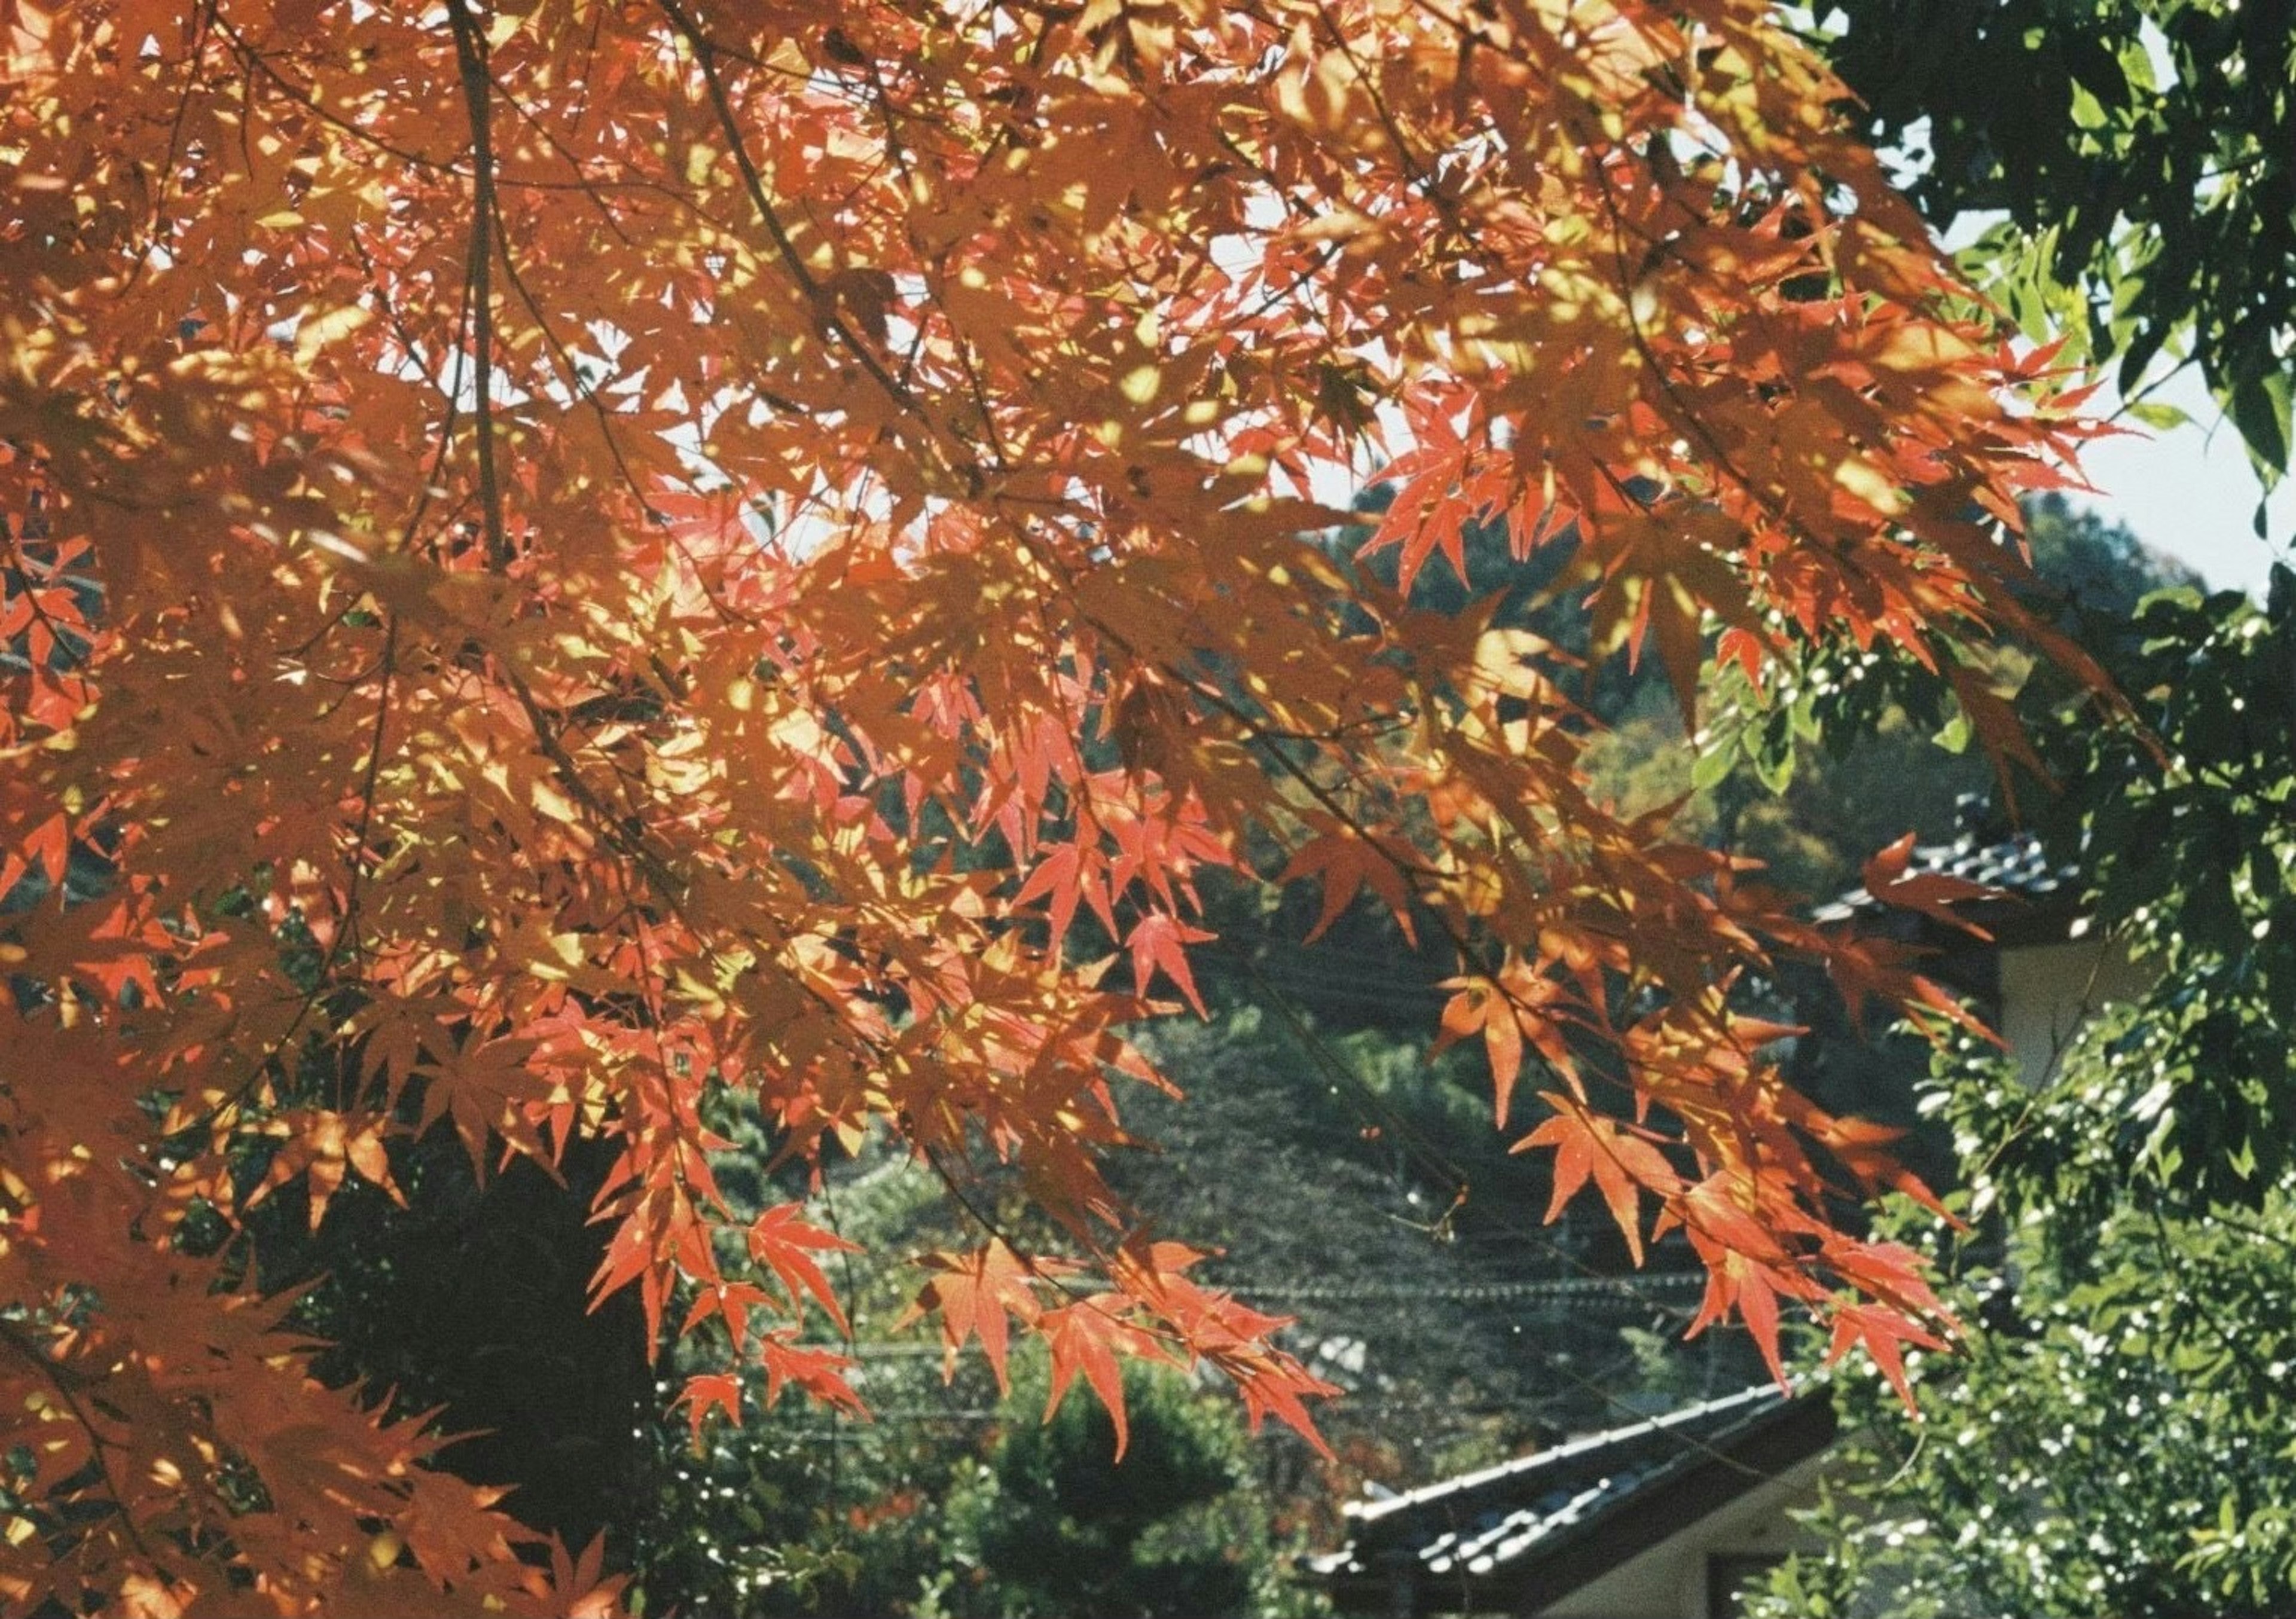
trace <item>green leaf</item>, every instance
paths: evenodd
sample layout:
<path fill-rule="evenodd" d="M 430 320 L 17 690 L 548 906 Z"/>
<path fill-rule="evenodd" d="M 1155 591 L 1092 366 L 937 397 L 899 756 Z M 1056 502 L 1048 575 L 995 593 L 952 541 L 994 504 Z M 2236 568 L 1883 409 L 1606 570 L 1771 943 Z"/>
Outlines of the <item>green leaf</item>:
<path fill-rule="evenodd" d="M 2176 405 L 2156 401 L 2131 402 L 2124 406 L 2125 413 L 2141 424 L 2159 431 L 2168 431 L 2187 424 L 2192 419 L 2188 413 Z"/>
<path fill-rule="evenodd" d="M 2284 472 L 2288 468 L 2291 431 L 2291 386 L 2288 373 L 2281 370 L 2236 376 L 2223 398 L 2224 405 L 2255 459 L 2275 473 Z M 2263 535 L 2262 511 L 2259 506 L 2258 533 Z"/>

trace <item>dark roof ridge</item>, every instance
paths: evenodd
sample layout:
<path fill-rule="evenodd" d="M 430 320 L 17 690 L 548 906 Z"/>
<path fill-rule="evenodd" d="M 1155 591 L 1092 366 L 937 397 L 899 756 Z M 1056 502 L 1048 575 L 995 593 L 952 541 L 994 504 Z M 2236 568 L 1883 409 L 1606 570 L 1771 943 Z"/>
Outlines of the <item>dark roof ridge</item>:
<path fill-rule="evenodd" d="M 1528 1476 L 1607 1448 L 1686 1427 L 1734 1410 L 1753 1413 L 1785 1404 L 1792 1397 L 1775 1384 L 1763 1383 L 1634 1423 L 1569 1440 L 1529 1455 L 1443 1480 L 1377 1501 L 1349 1501 L 1342 1508 L 1344 1516 L 1368 1524 L 1417 1507 L 1423 1507 L 1508 1479 Z"/>
<path fill-rule="evenodd" d="M 1750 1484 L 1779 1480 L 1829 1445 L 1838 1430 L 1827 1379 L 1820 1376 L 1795 1392 L 1765 1383 L 1420 1489 L 1391 1500 L 1349 1506 L 1352 1531 L 1343 1548 L 1307 1558 L 1307 1566 L 1330 1588 L 1339 1611 L 1425 1614 L 1488 1606 L 1504 1612 L 1538 1612 L 1744 1494 Z"/>
<path fill-rule="evenodd" d="M 2037 832 L 2023 830 L 1982 843 L 1965 831 L 1949 843 L 1916 845 L 1906 867 L 1907 875 L 1940 875 L 1979 883 L 1999 891 L 1999 898 L 2030 903 L 2077 901 L 2080 871 L 2077 863 L 2053 863 Z M 1862 885 L 1811 912 L 1814 921 L 1832 925 L 1877 913 L 1885 908 Z"/>

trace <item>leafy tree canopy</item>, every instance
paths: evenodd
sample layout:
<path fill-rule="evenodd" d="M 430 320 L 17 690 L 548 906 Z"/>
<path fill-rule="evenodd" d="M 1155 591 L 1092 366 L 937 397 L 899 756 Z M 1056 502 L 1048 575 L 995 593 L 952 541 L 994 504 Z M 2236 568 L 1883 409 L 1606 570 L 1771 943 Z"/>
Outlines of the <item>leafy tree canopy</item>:
<path fill-rule="evenodd" d="M 248 1259 L 249 1212 L 299 1192 L 314 1224 L 348 1185 L 404 1198 L 393 1144 L 437 1131 L 483 1172 L 604 1142 L 594 1295 L 636 1294 L 648 1338 L 707 1330 L 782 1389 L 852 1404 L 823 1263 L 839 1246 L 794 1198 L 737 1217 L 713 1177 L 712 1098 L 754 1108 L 787 1164 L 894 1135 L 963 1194 L 984 1164 L 1009 1165 L 1057 1241 L 939 1254 L 921 1301 L 952 1347 L 1041 1338 L 1054 1394 L 1088 1383 L 1124 1442 L 1121 1361 L 1160 1357 L 1224 1373 L 1250 1412 L 1302 1427 L 1323 1383 L 1271 1341 L 1279 1321 L 1200 1281 L 1195 1248 L 1147 1234 L 1100 1167 L 1124 1133 L 1119 1090 L 1168 1084 L 1125 1028 L 1198 992 L 1201 877 L 1319 884 L 1326 919 L 1362 891 L 1450 956 L 1440 1032 L 1483 1053 L 1504 1119 L 1521 1081 L 1564 1200 L 1591 1182 L 1629 1247 L 1680 1228 L 1711 1270 L 1707 1315 L 1736 1310 L 1774 1343 L 1781 1300 L 1808 1300 L 1884 1361 L 1932 1336 L 1933 1299 L 1906 1251 L 1842 1230 L 1835 1203 L 1892 1174 L 1872 1134 L 1795 1097 L 1733 988 L 1780 956 L 1825 962 L 1857 997 L 1939 1010 L 1944 998 L 1888 950 L 1824 937 L 1730 861 L 1592 796 L 1562 650 L 1488 616 L 1423 612 L 1304 537 L 1339 519 L 1312 492 L 1385 429 L 1399 492 L 1369 543 L 1398 554 L 1400 590 L 1488 517 L 1519 556 L 1570 536 L 1592 658 L 1657 659 L 1689 708 L 1709 646 L 1751 683 L 1831 651 L 1932 669 L 1990 748 L 2016 745 L 1979 649 L 2002 631 L 2047 634 L 2014 597 L 2016 499 L 2081 432 L 2047 356 L 2005 343 L 1835 109 L 1843 88 L 1756 3 L 1330 0 L 976 7 L 451 0 L 428 8 L 289 0 L 5 2 L 0 505 L 7 517 L 0 781 L 0 1444 L 5 1602 L 21 1611 L 608 1612 L 600 1554 L 542 1550 L 477 1490 L 426 1465 L 442 1442 L 411 1418 L 322 1387 Z M 697 1426 L 742 1403 L 731 1371 L 697 1371 L 683 1397 Z"/>
<path fill-rule="evenodd" d="M 2287 470 L 2291 449 L 2291 388 L 2296 382 L 2296 9 L 2282 0 L 1827 0 L 1817 11 L 1830 59 L 1861 101 L 1877 142 L 1914 147 L 1920 168 L 1908 193 L 1941 225 L 1965 214 L 2006 213 L 1974 255 L 2030 331 L 2065 331 L 2098 362 L 2119 357 L 2121 391 L 2136 395 L 2163 353 L 2194 361 L 2269 479 Z M 2174 419 L 2138 407 L 2156 426 Z"/>
<path fill-rule="evenodd" d="M 1922 1422 L 1909 1423 L 1880 1389 L 1846 1379 L 1842 1391 L 1876 1484 L 1824 1520 L 1833 1550 L 1780 1580 L 1776 1614 L 2248 1615 L 2283 1611 L 2296 1581 L 2296 1496 L 2290 1492 L 2288 1370 L 2296 1361 L 2296 1320 L 2284 1279 L 2296 1227 L 2296 1165 L 2289 1149 L 2292 1066 L 2285 1034 L 2296 1002 L 2286 930 L 2296 924 L 2296 846 L 2288 811 L 2296 791 L 2296 577 L 2279 568 L 2265 610 L 2234 594 L 2161 593 L 2137 612 L 2120 673 L 2167 751 L 2167 765 L 2073 714 L 2051 751 L 2068 783 L 2052 814 L 2057 850 L 2079 856 L 2100 920 L 2159 975 L 2141 997 L 2102 1010 L 2046 1075 L 2019 1077 L 1997 1061 L 1943 1062 L 1936 1103 L 1954 1129 L 1967 1179 L 1953 1296 L 1967 1319 L 1984 1325 L 1960 1355 L 1916 1361 Z"/>

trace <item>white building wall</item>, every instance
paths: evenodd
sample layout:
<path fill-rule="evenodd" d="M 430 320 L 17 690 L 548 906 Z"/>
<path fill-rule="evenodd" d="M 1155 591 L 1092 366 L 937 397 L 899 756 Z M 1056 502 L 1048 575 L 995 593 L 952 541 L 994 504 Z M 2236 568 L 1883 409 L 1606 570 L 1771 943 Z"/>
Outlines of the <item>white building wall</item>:
<path fill-rule="evenodd" d="M 2057 1057 L 2084 1020 L 2106 1002 L 2128 999 L 2143 993 L 2156 975 L 2151 966 L 2133 962 L 2120 944 L 2095 938 L 2079 938 L 2069 942 L 2007 949 L 2000 956 L 2000 1032 L 2027 1083 L 2039 1083 L 2051 1075 Z"/>
<path fill-rule="evenodd" d="M 1711 1619 L 1707 1606 L 1710 1557 L 1739 1555 L 1784 1555 L 1795 1550 L 1818 1550 L 1817 1543 L 1787 1516 L 1791 1509 L 1813 1506 L 1827 1459 L 1822 1452 L 1761 1484 L 1554 1604 L 1537 1611 L 1540 1619 Z"/>

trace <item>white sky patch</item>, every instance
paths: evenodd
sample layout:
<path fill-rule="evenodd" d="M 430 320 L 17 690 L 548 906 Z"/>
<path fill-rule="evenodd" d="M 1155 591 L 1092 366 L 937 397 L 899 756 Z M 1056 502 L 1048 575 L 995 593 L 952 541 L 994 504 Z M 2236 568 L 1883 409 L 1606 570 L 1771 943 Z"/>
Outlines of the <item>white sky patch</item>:
<path fill-rule="evenodd" d="M 2267 503 L 2268 541 L 2257 538 L 2251 523 L 2263 492 L 2237 432 L 2210 397 L 2194 366 L 2187 367 L 2146 397 L 2177 407 L 2191 418 L 2185 425 L 2158 433 L 2127 423 L 2132 431 L 2095 442 L 2081 454 L 2082 470 L 2100 494 L 2077 497 L 2131 530 L 2137 537 L 2187 562 L 2215 587 L 2241 589 L 2260 596 L 2275 558 L 2296 562 L 2296 479 L 2284 479 Z M 2120 404 L 2109 385 L 2093 401 L 2098 413 L 2110 415 Z"/>

